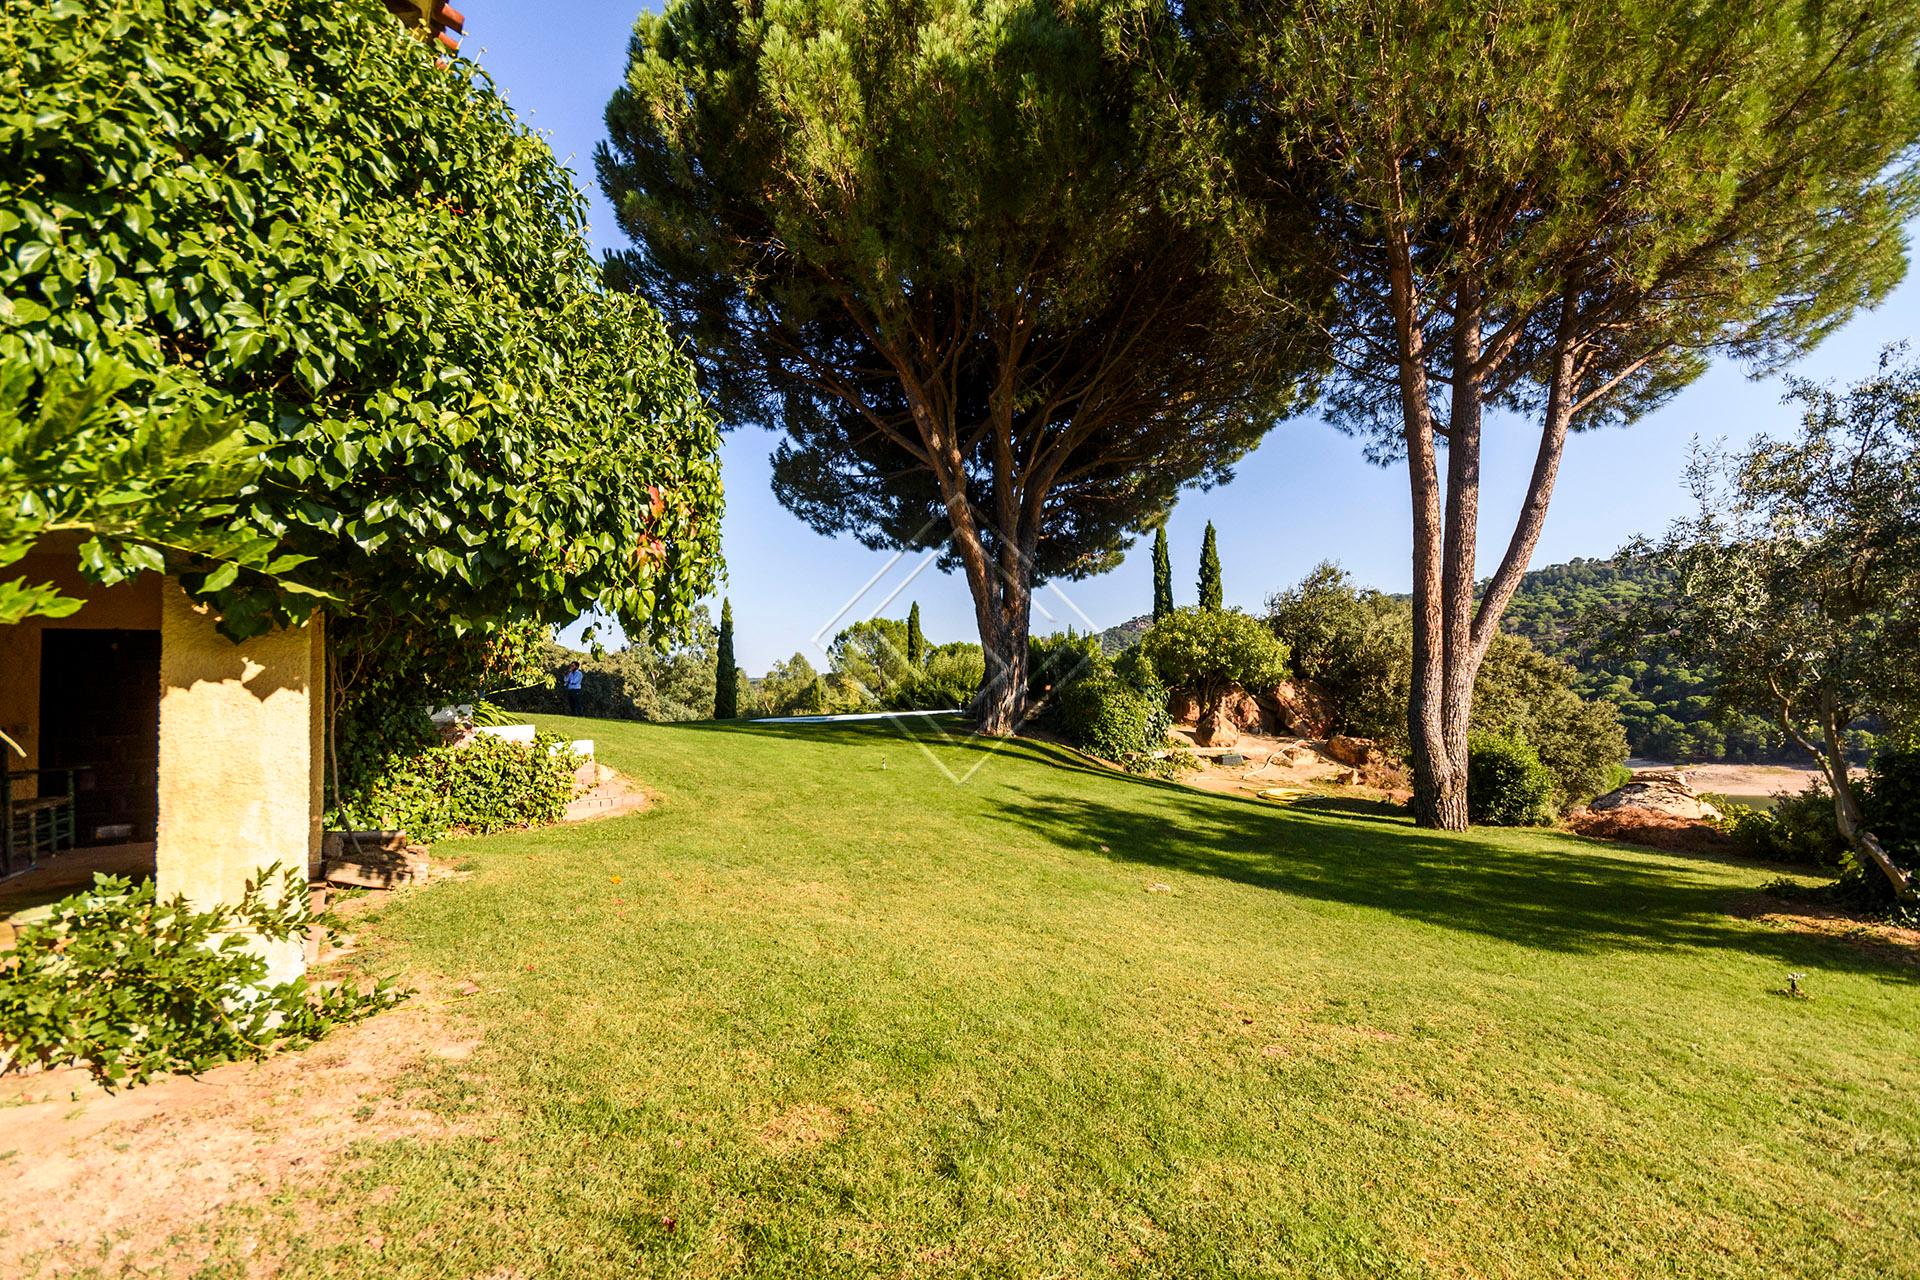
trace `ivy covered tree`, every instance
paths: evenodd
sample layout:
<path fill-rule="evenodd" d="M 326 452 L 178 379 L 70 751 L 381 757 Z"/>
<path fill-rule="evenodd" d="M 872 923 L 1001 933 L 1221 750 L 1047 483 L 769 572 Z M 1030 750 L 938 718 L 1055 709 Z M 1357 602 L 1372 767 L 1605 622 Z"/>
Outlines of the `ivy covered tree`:
<path fill-rule="evenodd" d="M 1214 525 L 1209 520 L 1204 533 L 1198 579 L 1198 596 L 1201 609 L 1217 609 L 1223 608 L 1223 588 L 1220 562 Z"/>
<path fill-rule="evenodd" d="M 714 708 L 714 718 L 729 720 L 739 716 L 738 698 L 739 674 L 734 652 L 734 631 L 730 600 L 724 598 L 717 644 Z"/>
<path fill-rule="evenodd" d="M 783 429 L 774 469 L 779 498 L 812 526 L 878 547 L 940 547 L 967 579 L 988 664 L 974 712 L 982 732 L 1007 734 L 1023 720 L 1031 595 L 1036 582 L 1111 568 L 1135 533 L 1157 522 L 1184 485 L 1217 483 L 1277 418 L 1298 406 L 1318 348 L 1301 320 L 1249 305 L 1253 285 L 1303 291 L 1290 264 L 1255 282 L 1228 243 L 1214 148 L 1186 126 L 1181 45 L 1168 10 L 1147 0 L 1042 1 L 1012 8 L 969 0 L 918 0 L 887 6 L 800 2 L 771 9 L 679 0 L 637 21 L 625 85 L 611 99 L 598 175 L 635 247 L 612 263 L 611 278 L 656 300 L 696 352 L 725 419 Z"/>
<path fill-rule="evenodd" d="M 19 417 L 38 421 L 70 385 L 90 386 L 110 368 L 120 384 L 92 438 L 135 443 L 165 437 L 185 405 L 237 431 L 250 473 L 225 504 L 200 503 L 195 540 L 108 528 L 83 550 L 83 570 L 102 583 L 148 569 L 172 572 L 239 638 L 306 617 L 318 601 L 339 614 L 341 643 L 366 619 L 417 651 L 419 632 L 471 637 L 569 620 L 599 606 L 637 635 L 671 633 L 713 581 L 719 558 L 717 434 L 688 364 L 645 303 L 604 290 L 583 234 L 583 202 L 545 143 L 521 126 L 475 66 L 442 60 L 373 0 L 306 0 L 237 8 L 211 0 L 131 0 L 113 5 L 9 5 L 0 32 L 6 110 L 0 112 L 0 344 Z M 69 471 L 35 483 L 48 511 L 110 481 Z"/>
<path fill-rule="evenodd" d="M 1358 1 L 1202 0 L 1179 11 L 1206 54 L 1245 188 L 1290 220 L 1307 190 L 1318 221 L 1315 245 L 1338 275 L 1339 301 L 1326 328 L 1337 370 L 1329 402 L 1334 421 L 1367 440 L 1371 458 L 1407 465 L 1413 512 L 1414 670 L 1410 722 L 1417 820 L 1449 829 L 1466 826 L 1466 755 L 1475 677 L 1539 540 L 1569 431 L 1630 422 L 1675 394 L 1723 352 L 1765 370 L 1799 355 L 1894 286 L 1905 269 L 1903 224 L 1916 210 L 1920 125 L 1920 7 L 1877 0 L 1767 6 L 1691 6 L 1636 0 L 1588 9 L 1551 0 Z M 1482 435 L 1490 412 L 1533 423 L 1537 460 L 1499 561 L 1483 585 L 1478 572 Z M 1297 315 L 1301 301 L 1274 289 L 1274 305 Z"/>
<path fill-rule="evenodd" d="M 161 393 L 166 411 L 143 415 L 126 413 L 126 404 L 154 395 L 154 379 L 112 358 L 97 359 L 84 375 L 67 366 L 43 376 L 18 353 L 0 362 L 0 572 L 24 559 L 42 538 L 57 534 L 83 535 L 81 559 L 109 559 L 108 547 L 158 568 L 170 557 L 194 556 L 231 575 L 244 566 L 263 573 L 282 567 L 272 538 L 231 525 L 232 504 L 262 471 L 257 449 L 250 446 L 239 423 L 214 406 Z M 65 617 L 82 608 L 84 600 L 22 575 L 0 579 L 0 626 L 33 616 Z"/>
<path fill-rule="evenodd" d="M 1171 614 L 1174 609 L 1171 566 L 1169 552 L 1164 526 L 1156 527 L 1152 555 L 1153 577 L 1153 597 L 1152 618 L 1156 622 Z"/>

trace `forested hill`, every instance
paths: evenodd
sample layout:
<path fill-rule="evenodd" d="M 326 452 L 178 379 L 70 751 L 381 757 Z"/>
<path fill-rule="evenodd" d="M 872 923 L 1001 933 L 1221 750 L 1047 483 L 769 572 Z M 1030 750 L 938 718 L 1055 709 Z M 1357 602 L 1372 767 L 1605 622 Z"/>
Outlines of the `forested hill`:
<path fill-rule="evenodd" d="M 1662 646 L 1649 644 L 1637 660 L 1623 661 L 1611 654 L 1597 654 L 1582 638 L 1582 614 L 1609 612 L 1657 584 L 1622 569 L 1609 560 L 1579 559 L 1528 572 L 1507 613 L 1502 626 L 1577 669 L 1582 694 L 1616 702 L 1634 755 L 1682 761 L 1795 759 L 1799 755 L 1772 721 L 1756 716 L 1714 712 L 1714 671 L 1687 667 Z"/>

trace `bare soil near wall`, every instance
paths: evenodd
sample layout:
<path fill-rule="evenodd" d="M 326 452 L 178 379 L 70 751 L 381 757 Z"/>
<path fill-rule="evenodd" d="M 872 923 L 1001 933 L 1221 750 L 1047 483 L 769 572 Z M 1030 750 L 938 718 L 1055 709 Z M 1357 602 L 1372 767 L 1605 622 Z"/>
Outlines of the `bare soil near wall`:
<path fill-rule="evenodd" d="M 423 992 L 394 1010 L 347 1028 L 306 1050 L 216 1068 L 199 1077 L 172 1077 L 109 1094 L 78 1069 L 0 1078 L 0 1239 L 0 1277 L 66 1276 L 81 1272 L 176 1274 L 152 1259 L 203 1257 L 192 1243 L 222 1208 L 268 1197 L 290 1186 L 313 1183 L 350 1161 L 354 1144 L 372 1139 L 453 1137 L 456 1127 L 408 1097 L 408 1082 L 434 1064 L 465 1060 L 478 1043 Z M 239 1241 L 241 1274 L 273 1274 L 271 1248 Z"/>

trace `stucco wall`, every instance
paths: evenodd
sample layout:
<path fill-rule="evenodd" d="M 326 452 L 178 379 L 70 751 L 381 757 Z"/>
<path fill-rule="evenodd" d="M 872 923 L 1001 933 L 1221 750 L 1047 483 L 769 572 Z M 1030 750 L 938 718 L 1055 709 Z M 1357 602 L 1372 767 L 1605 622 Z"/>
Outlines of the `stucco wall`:
<path fill-rule="evenodd" d="M 262 867 L 275 862 L 304 874 L 320 840 L 320 751 L 322 649 L 319 623 L 273 633 L 236 644 L 218 633 L 208 612 L 192 603 L 176 582 L 167 579 L 161 590 L 161 664 L 159 816 L 156 855 L 158 890 L 163 897 L 179 892 L 202 905 L 237 898 Z M 274 981 L 300 972 L 303 944 L 295 940 L 269 949 Z"/>

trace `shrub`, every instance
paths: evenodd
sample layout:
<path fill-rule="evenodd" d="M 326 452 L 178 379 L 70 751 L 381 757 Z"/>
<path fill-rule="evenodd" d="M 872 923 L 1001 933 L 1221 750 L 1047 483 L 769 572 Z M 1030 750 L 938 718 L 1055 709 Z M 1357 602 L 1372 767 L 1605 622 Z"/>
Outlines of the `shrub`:
<path fill-rule="evenodd" d="M 275 894 L 262 891 L 278 870 L 269 867 L 237 903 L 196 911 L 180 895 L 161 902 L 152 884 L 98 875 L 92 888 L 55 903 L 50 917 L 24 926 L 12 951 L 0 957 L 0 1071 L 24 1062 L 53 1067 L 77 1062 L 108 1088 L 140 1083 L 161 1072 L 198 1072 L 223 1061 L 263 1057 L 275 1044 L 316 1040 L 331 1029 L 399 1002 L 406 994 L 384 981 L 366 993 L 350 987 L 313 988 L 303 979 L 262 987 L 268 963 L 249 946 L 249 935 L 280 942 L 304 936 L 314 924 L 304 883 L 289 871 Z"/>
<path fill-rule="evenodd" d="M 1864 789 L 1863 814 L 1869 828 L 1877 835 L 1894 858 L 1909 868 L 1920 864 L 1920 747 L 1903 749 L 1884 748 L 1872 761 Z"/>
<path fill-rule="evenodd" d="M 1769 860 L 1837 870 L 1847 865 L 1849 855 L 1845 841 L 1840 837 L 1831 791 L 1817 779 L 1798 794 L 1779 794 L 1770 812 L 1732 805 L 1721 825 L 1747 855 Z"/>
<path fill-rule="evenodd" d="M 1056 723 L 1062 735 L 1079 748 L 1104 759 L 1117 761 L 1158 748 L 1165 742 L 1171 723 L 1166 711 L 1164 695 L 1155 690 L 1143 690 L 1109 671 L 1101 671 L 1073 683 L 1060 693 Z"/>
<path fill-rule="evenodd" d="M 345 816 L 359 826 L 403 831 L 416 840 L 434 841 L 457 829 L 477 833 L 551 823 L 559 819 L 573 795 L 573 774 L 580 762 L 557 736 L 539 733 L 531 747 L 482 734 L 460 747 L 440 746 L 393 759 Z"/>
<path fill-rule="evenodd" d="M 1287 678 L 1287 649 L 1261 622 L 1236 611 L 1212 609 L 1180 609 L 1153 625 L 1142 638 L 1137 650 L 1164 686 L 1191 691 L 1199 704 L 1203 736 L 1211 734 L 1220 701 L 1236 683 L 1248 690 L 1273 687 Z"/>
<path fill-rule="evenodd" d="M 1063 692 L 1070 684 L 1110 669 L 1096 634 L 1079 635 L 1071 630 L 1061 634 L 1029 638 L 1028 687 L 1029 705 L 1036 705 Z"/>
<path fill-rule="evenodd" d="M 1470 741 L 1468 779 L 1469 816 L 1473 823 L 1500 826 L 1544 825 L 1554 817 L 1555 781 L 1536 748 L 1522 739 L 1477 733 Z"/>
<path fill-rule="evenodd" d="M 1177 781 L 1182 774 L 1201 768 L 1201 762 L 1192 752 L 1181 749 L 1176 749 L 1159 756 L 1141 753 L 1131 755 L 1121 762 L 1126 772 L 1138 776 L 1170 781 Z"/>
<path fill-rule="evenodd" d="M 969 642 L 955 642 L 935 647 L 927 651 L 923 668 L 889 698 L 888 707 L 898 710 L 939 710 L 969 707 L 984 677 L 984 655 L 979 645 Z"/>

